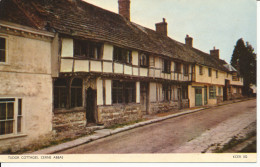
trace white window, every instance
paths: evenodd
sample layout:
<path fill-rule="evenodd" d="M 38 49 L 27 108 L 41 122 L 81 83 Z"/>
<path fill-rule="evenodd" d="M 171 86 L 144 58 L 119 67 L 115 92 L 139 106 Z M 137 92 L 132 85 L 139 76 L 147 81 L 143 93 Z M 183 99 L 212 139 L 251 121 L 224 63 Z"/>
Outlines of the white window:
<path fill-rule="evenodd" d="M 22 99 L 12 98 L 0 98 L 0 136 L 4 135 L 13 134 L 17 134 L 21 132 L 22 130 Z"/>
<path fill-rule="evenodd" d="M 0 63 L 4 63 L 7 62 L 7 39 L 2 37 L 0 37 Z"/>

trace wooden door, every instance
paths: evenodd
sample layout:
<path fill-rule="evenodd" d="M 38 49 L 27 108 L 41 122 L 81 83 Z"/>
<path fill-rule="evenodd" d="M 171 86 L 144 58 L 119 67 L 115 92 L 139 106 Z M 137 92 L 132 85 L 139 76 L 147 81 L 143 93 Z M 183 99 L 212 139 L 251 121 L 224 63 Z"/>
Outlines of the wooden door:
<path fill-rule="evenodd" d="M 207 86 L 205 86 L 204 89 L 204 105 L 208 104 L 208 102 L 207 97 L 208 99 L 207 92 Z"/>
<path fill-rule="evenodd" d="M 91 89 L 93 88 L 88 88 L 86 92 L 86 118 L 88 123 L 96 123 L 96 97 L 97 99 L 96 94 L 96 90 Z"/>
<path fill-rule="evenodd" d="M 195 88 L 195 106 L 202 106 L 202 88 Z"/>

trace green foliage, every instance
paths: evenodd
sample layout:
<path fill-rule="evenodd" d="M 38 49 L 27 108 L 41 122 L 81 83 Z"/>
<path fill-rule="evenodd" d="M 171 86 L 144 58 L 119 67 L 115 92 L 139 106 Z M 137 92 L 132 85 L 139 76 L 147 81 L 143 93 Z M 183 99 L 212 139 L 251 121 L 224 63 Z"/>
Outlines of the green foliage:
<path fill-rule="evenodd" d="M 236 68 L 244 80 L 244 84 L 243 93 L 245 95 L 249 95 L 250 91 L 250 84 L 256 84 L 256 66 L 257 68 L 256 61 L 256 54 L 254 53 L 254 49 L 249 43 L 249 42 L 244 43 L 243 39 L 242 38 L 238 40 L 234 49 L 231 61 L 231 65 Z"/>

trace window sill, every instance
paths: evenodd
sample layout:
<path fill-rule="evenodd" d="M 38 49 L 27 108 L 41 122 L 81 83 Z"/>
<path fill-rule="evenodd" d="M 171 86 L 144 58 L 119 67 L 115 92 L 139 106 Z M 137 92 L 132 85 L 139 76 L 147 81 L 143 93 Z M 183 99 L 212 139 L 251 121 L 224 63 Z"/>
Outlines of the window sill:
<path fill-rule="evenodd" d="M 7 62 L 0 62 L 0 65 L 7 66 L 11 65 Z"/>
<path fill-rule="evenodd" d="M 25 137 L 28 135 L 24 134 L 7 134 L 9 135 L 4 135 L 0 136 L 0 140 L 3 140 L 15 138 Z"/>

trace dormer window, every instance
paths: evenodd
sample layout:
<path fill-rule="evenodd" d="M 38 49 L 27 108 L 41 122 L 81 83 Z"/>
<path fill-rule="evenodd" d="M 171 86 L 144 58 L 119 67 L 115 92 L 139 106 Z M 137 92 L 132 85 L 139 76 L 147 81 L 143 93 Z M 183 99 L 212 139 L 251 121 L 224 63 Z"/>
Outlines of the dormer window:
<path fill-rule="evenodd" d="M 78 57 L 94 59 L 100 59 L 101 57 L 101 47 L 102 45 L 97 43 L 88 41 L 80 40 L 74 40 L 74 57 Z"/>
<path fill-rule="evenodd" d="M 132 51 L 125 49 L 114 46 L 113 56 L 113 60 L 117 62 L 129 64 L 132 64 Z"/>
<path fill-rule="evenodd" d="M 148 67 L 149 65 L 149 56 L 147 54 L 141 53 L 140 56 L 139 62 L 141 67 Z"/>

